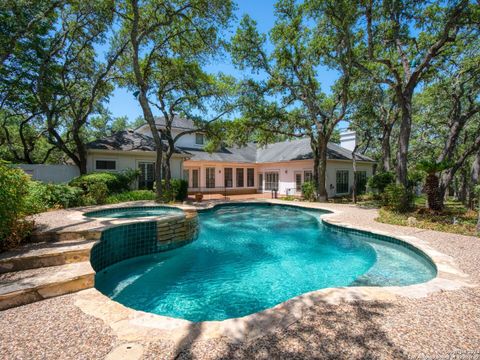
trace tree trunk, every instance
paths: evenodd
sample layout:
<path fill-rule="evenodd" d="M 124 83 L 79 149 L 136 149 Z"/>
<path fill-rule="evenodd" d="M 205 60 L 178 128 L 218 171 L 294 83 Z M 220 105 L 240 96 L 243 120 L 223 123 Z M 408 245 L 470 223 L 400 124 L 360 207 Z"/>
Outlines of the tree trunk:
<path fill-rule="evenodd" d="M 480 233 L 480 206 L 479 204 L 478 215 L 478 219 L 476 228 L 478 233 Z M 480 204 L 480 201 L 479 202 Z"/>
<path fill-rule="evenodd" d="M 353 180 L 352 191 L 352 200 L 355 205 L 357 202 L 357 185 L 356 176 L 357 170 L 356 157 L 356 153 L 358 146 L 355 146 L 354 150 L 352 152 L 352 160 L 353 174 L 354 182 Z"/>
<path fill-rule="evenodd" d="M 314 154 L 314 160 L 316 176 L 317 194 L 317 200 L 320 202 L 326 202 L 328 198 L 326 187 L 326 177 L 327 155 L 327 143 L 324 136 L 319 136 Z"/>
<path fill-rule="evenodd" d="M 130 35 L 130 39 L 132 46 L 132 65 L 136 83 L 139 89 L 139 93 L 138 97 L 145 119 L 149 125 L 156 148 L 155 178 L 156 188 L 156 201 L 163 202 L 162 179 L 163 153 L 163 143 L 156 127 L 155 120 L 148 101 L 147 95 L 148 85 L 144 77 L 145 71 L 142 71 L 140 66 L 139 51 L 139 44 L 138 35 L 140 16 L 139 12 L 138 1 L 131 1 L 133 16 L 132 27 Z"/>
<path fill-rule="evenodd" d="M 76 152 L 78 159 L 78 165 L 81 176 L 82 175 L 87 173 L 87 154 L 83 140 L 80 135 L 80 129 L 76 126 L 74 126 L 72 130 L 73 134 L 73 139 L 75 144 Z"/>
<path fill-rule="evenodd" d="M 461 171 L 460 176 L 459 183 L 457 187 L 457 200 L 461 202 L 465 205 L 467 205 L 467 201 L 468 183 L 468 178 L 467 169 L 462 168 Z"/>
<path fill-rule="evenodd" d="M 382 171 L 383 171 L 387 172 L 391 170 L 391 148 L 390 141 L 392 129 L 394 127 L 387 125 L 386 124 L 383 131 L 381 148 L 382 150 L 381 161 Z"/>
<path fill-rule="evenodd" d="M 480 176 L 480 150 L 478 150 L 476 154 L 475 158 L 472 164 L 471 175 L 471 185 L 469 191 L 469 204 L 468 204 L 470 209 L 474 209 L 474 205 L 477 198 L 477 196 L 475 193 L 475 186 L 479 184 Z"/>
<path fill-rule="evenodd" d="M 436 174 L 432 173 L 433 174 L 428 174 L 425 181 L 425 185 L 424 189 L 427 195 L 427 204 L 430 209 L 436 211 L 441 211 L 443 208 L 443 204 L 444 192 L 441 191 L 439 184 L 439 179 Z"/>
<path fill-rule="evenodd" d="M 146 120 L 149 125 L 155 145 L 156 149 L 155 175 L 156 193 L 156 198 L 157 202 L 163 202 L 162 172 L 163 162 L 163 143 L 156 127 L 154 118 L 149 105 L 145 94 L 140 90 L 139 98 L 142 109 Z"/>
<path fill-rule="evenodd" d="M 412 110 L 412 92 L 402 92 L 397 89 L 397 98 L 401 111 L 401 120 L 399 137 L 398 141 L 397 162 L 397 166 L 396 170 L 397 176 L 397 183 L 407 187 L 408 181 L 407 167 L 409 143 L 411 132 Z"/>

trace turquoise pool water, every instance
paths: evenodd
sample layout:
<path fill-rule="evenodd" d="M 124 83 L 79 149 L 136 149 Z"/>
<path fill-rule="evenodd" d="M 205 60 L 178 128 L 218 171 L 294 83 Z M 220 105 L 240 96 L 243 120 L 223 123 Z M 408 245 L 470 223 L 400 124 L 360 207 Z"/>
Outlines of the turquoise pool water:
<path fill-rule="evenodd" d="M 298 295 L 311 291 L 330 287 L 362 285 L 405 285 L 424 282 L 434 277 L 436 272 L 433 266 L 420 255 L 400 245 L 378 240 L 362 235 L 340 232 L 323 225 L 319 219 L 321 213 L 307 211 L 292 207 L 276 205 L 226 205 L 199 213 L 200 235 L 196 241 L 184 247 L 162 253 L 134 258 L 110 266 L 96 274 L 96 288 L 111 298 L 129 307 L 139 310 L 193 321 L 220 320 L 243 316 L 269 308 Z"/>
<path fill-rule="evenodd" d="M 118 218 L 125 218 L 148 217 L 156 217 L 175 214 L 181 214 L 182 210 L 177 208 L 164 206 L 144 206 L 140 207 L 130 207 L 107 209 L 89 212 L 83 214 L 87 217 L 95 217 Z"/>

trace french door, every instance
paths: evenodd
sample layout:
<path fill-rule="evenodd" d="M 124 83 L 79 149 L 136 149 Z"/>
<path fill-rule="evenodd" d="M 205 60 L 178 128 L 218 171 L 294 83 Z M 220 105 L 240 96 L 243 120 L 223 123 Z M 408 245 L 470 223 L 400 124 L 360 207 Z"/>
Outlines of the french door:
<path fill-rule="evenodd" d="M 278 190 L 279 184 L 279 176 L 278 172 L 266 172 L 265 175 L 265 190 Z"/>
<path fill-rule="evenodd" d="M 206 169 L 206 187 L 209 188 L 215 188 L 215 168 L 213 167 L 209 167 L 207 168 Z"/>
<path fill-rule="evenodd" d="M 138 168 L 140 171 L 140 175 L 138 181 L 138 188 L 141 189 L 145 189 L 152 190 L 154 185 L 155 179 L 155 163 L 153 162 L 139 162 L 138 164 Z"/>

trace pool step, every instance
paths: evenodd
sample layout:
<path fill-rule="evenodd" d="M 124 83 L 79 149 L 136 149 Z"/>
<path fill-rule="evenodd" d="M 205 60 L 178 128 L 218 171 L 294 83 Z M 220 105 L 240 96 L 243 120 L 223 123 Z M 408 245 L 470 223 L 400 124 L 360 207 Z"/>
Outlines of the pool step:
<path fill-rule="evenodd" d="M 0 275 L 0 310 L 4 310 L 9 308 L 27 304 L 49 298 L 74 292 L 93 287 L 94 283 L 94 271 L 91 266 L 89 261 L 75 263 L 56 266 L 5 273 Z"/>
<path fill-rule="evenodd" d="M 101 230 L 91 229 L 90 230 L 62 231 L 38 231 L 31 234 L 29 238 L 30 242 L 67 242 L 76 240 L 80 239 L 87 240 L 99 240 L 101 236 Z"/>
<path fill-rule="evenodd" d="M 49 243 L 40 243 L 28 244 L 4 253 L 0 254 L 0 274 L 38 268 L 62 265 L 72 263 L 88 261 L 90 257 L 90 251 L 95 242 L 82 239 L 73 240 L 68 241 Z"/>

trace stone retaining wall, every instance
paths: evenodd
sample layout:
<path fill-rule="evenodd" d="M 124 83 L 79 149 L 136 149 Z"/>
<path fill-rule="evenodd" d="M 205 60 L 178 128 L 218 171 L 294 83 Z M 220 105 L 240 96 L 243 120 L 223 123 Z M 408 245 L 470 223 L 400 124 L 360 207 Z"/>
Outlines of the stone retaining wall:
<path fill-rule="evenodd" d="M 126 259 L 170 250 L 187 244 L 196 239 L 199 231 L 198 216 L 195 210 L 186 210 L 185 214 L 168 216 L 164 218 L 153 221 L 133 223 L 120 225 L 102 231 L 101 240 L 92 247 L 90 259 L 93 269 L 97 272 L 113 264 Z"/>

